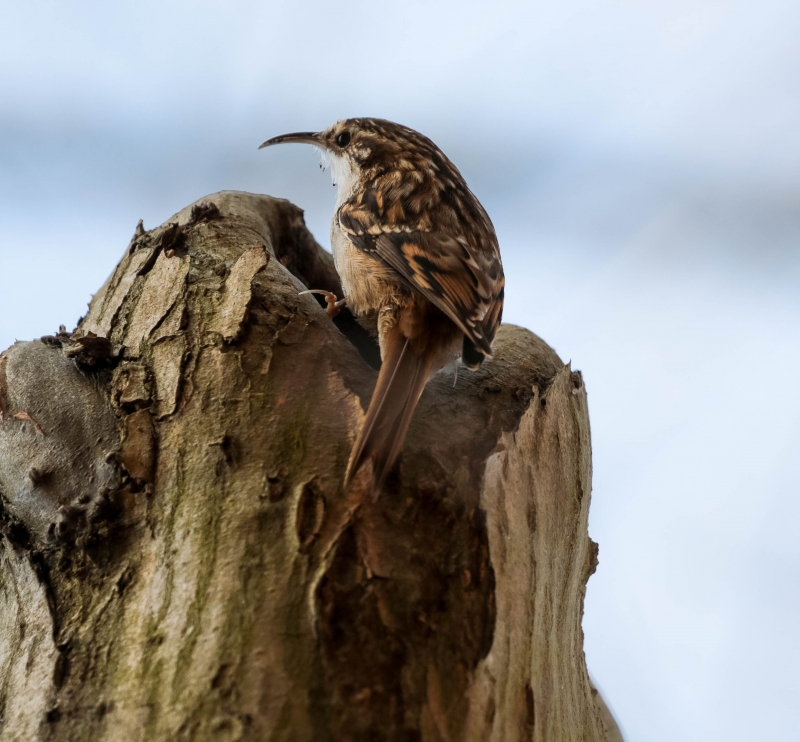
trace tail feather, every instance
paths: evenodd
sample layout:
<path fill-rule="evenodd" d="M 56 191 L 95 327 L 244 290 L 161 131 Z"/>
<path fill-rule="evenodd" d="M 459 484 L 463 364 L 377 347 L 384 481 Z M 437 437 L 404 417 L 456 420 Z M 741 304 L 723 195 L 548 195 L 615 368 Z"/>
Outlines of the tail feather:
<path fill-rule="evenodd" d="M 395 328 L 384 337 L 384 356 L 376 387 L 372 396 L 361 431 L 352 450 L 345 479 L 346 489 L 355 475 L 368 461 L 372 462 L 373 484 L 373 497 L 377 497 L 393 464 L 400 452 L 414 411 L 425 385 L 432 366 L 430 354 L 419 354 L 406 337 Z"/>

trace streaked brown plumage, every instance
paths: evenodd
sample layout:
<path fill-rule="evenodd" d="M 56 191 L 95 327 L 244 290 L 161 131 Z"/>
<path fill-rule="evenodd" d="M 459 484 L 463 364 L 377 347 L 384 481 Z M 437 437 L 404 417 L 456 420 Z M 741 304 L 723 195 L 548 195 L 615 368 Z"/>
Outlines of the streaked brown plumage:
<path fill-rule="evenodd" d="M 262 147 L 283 142 L 306 142 L 319 147 L 332 167 L 339 192 L 331 232 L 332 249 L 348 307 L 364 323 L 377 329 L 382 359 L 381 370 L 362 429 L 353 447 L 345 480 L 345 487 L 365 464 L 371 461 L 373 494 L 377 495 L 402 446 L 411 417 L 429 376 L 460 353 L 465 366 L 475 370 L 488 354 L 502 315 L 504 278 L 498 245 L 492 222 L 456 167 L 430 139 L 409 128 L 382 119 L 358 118 L 338 122 L 324 132 L 290 134 L 268 140 Z"/>

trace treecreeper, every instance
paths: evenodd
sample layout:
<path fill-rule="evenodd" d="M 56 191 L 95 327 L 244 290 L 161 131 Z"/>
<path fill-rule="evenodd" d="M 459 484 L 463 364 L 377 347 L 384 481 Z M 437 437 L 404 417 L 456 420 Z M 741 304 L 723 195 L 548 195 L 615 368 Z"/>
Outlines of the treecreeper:
<path fill-rule="evenodd" d="M 308 143 L 317 147 L 331 168 L 338 195 L 331 227 L 331 245 L 344 296 L 341 301 L 329 291 L 324 292 L 332 317 L 344 302 L 362 324 L 377 332 L 382 364 L 364 422 L 351 453 L 345 477 L 345 488 L 363 470 L 367 487 L 376 498 L 402 447 L 414 411 L 430 375 L 458 358 L 468 368 L 475 371 L 491 353 L 492 343 L 503 316 L 504 277 L 496 233 L 488 214 L 467 185 L 459 170 L 429 138 L 410 128 L 383 119 L 353 118 L 338 122 L 324 131 L 286 134 L 265 141 L 261 147 L 282 143 Z"/>

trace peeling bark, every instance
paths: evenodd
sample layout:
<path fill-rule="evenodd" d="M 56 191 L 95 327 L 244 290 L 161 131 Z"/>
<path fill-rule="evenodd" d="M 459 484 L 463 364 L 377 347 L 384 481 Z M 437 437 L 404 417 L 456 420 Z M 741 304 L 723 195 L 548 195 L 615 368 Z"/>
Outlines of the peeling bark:
<path fill-rule="evenodd" d="M 341 489 L 344 469 L 373 387 L 379 358 L 375 344 L 346 310 L 332 323 L 315 297 L 298 295 L 305 287 L 341 292 L 333 262 L 306 231 L 300 210 L 283 200 L 224 191 L 184 209 L 163 226 L 146 233 L 141 227 L 76 332 L 15 345 L 0 356 L 0 530 L 0 733 L 4 740 L 619 740 L 618 729 L 587 677 L 580 624 L 586 583 L 597 563 L 597 548 L 587 535 L 591 463 L 586 393 L 582 380 L 543 341 L 524 329 L 505 325 L 497 336 L 494 357 L 477 373 L 437 374 L 423 394 L 401 458 L 377 503 Z"/>

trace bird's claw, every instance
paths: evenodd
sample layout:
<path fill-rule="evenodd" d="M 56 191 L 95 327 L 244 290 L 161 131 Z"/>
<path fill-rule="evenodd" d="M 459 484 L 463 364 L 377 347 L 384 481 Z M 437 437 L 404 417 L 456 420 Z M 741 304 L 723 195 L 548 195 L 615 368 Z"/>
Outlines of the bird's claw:
<path fill-rule="evenodd" d="M 340 311 L 340 307 L 346 305 L 346 297 L 339 300 L 335 294 L 326 290 L 306 290 L 299 293 L 299 295 L 316 294 L 323 295 L 327 304 L 326 312 L 331 319 L 337 316 Z"/>

